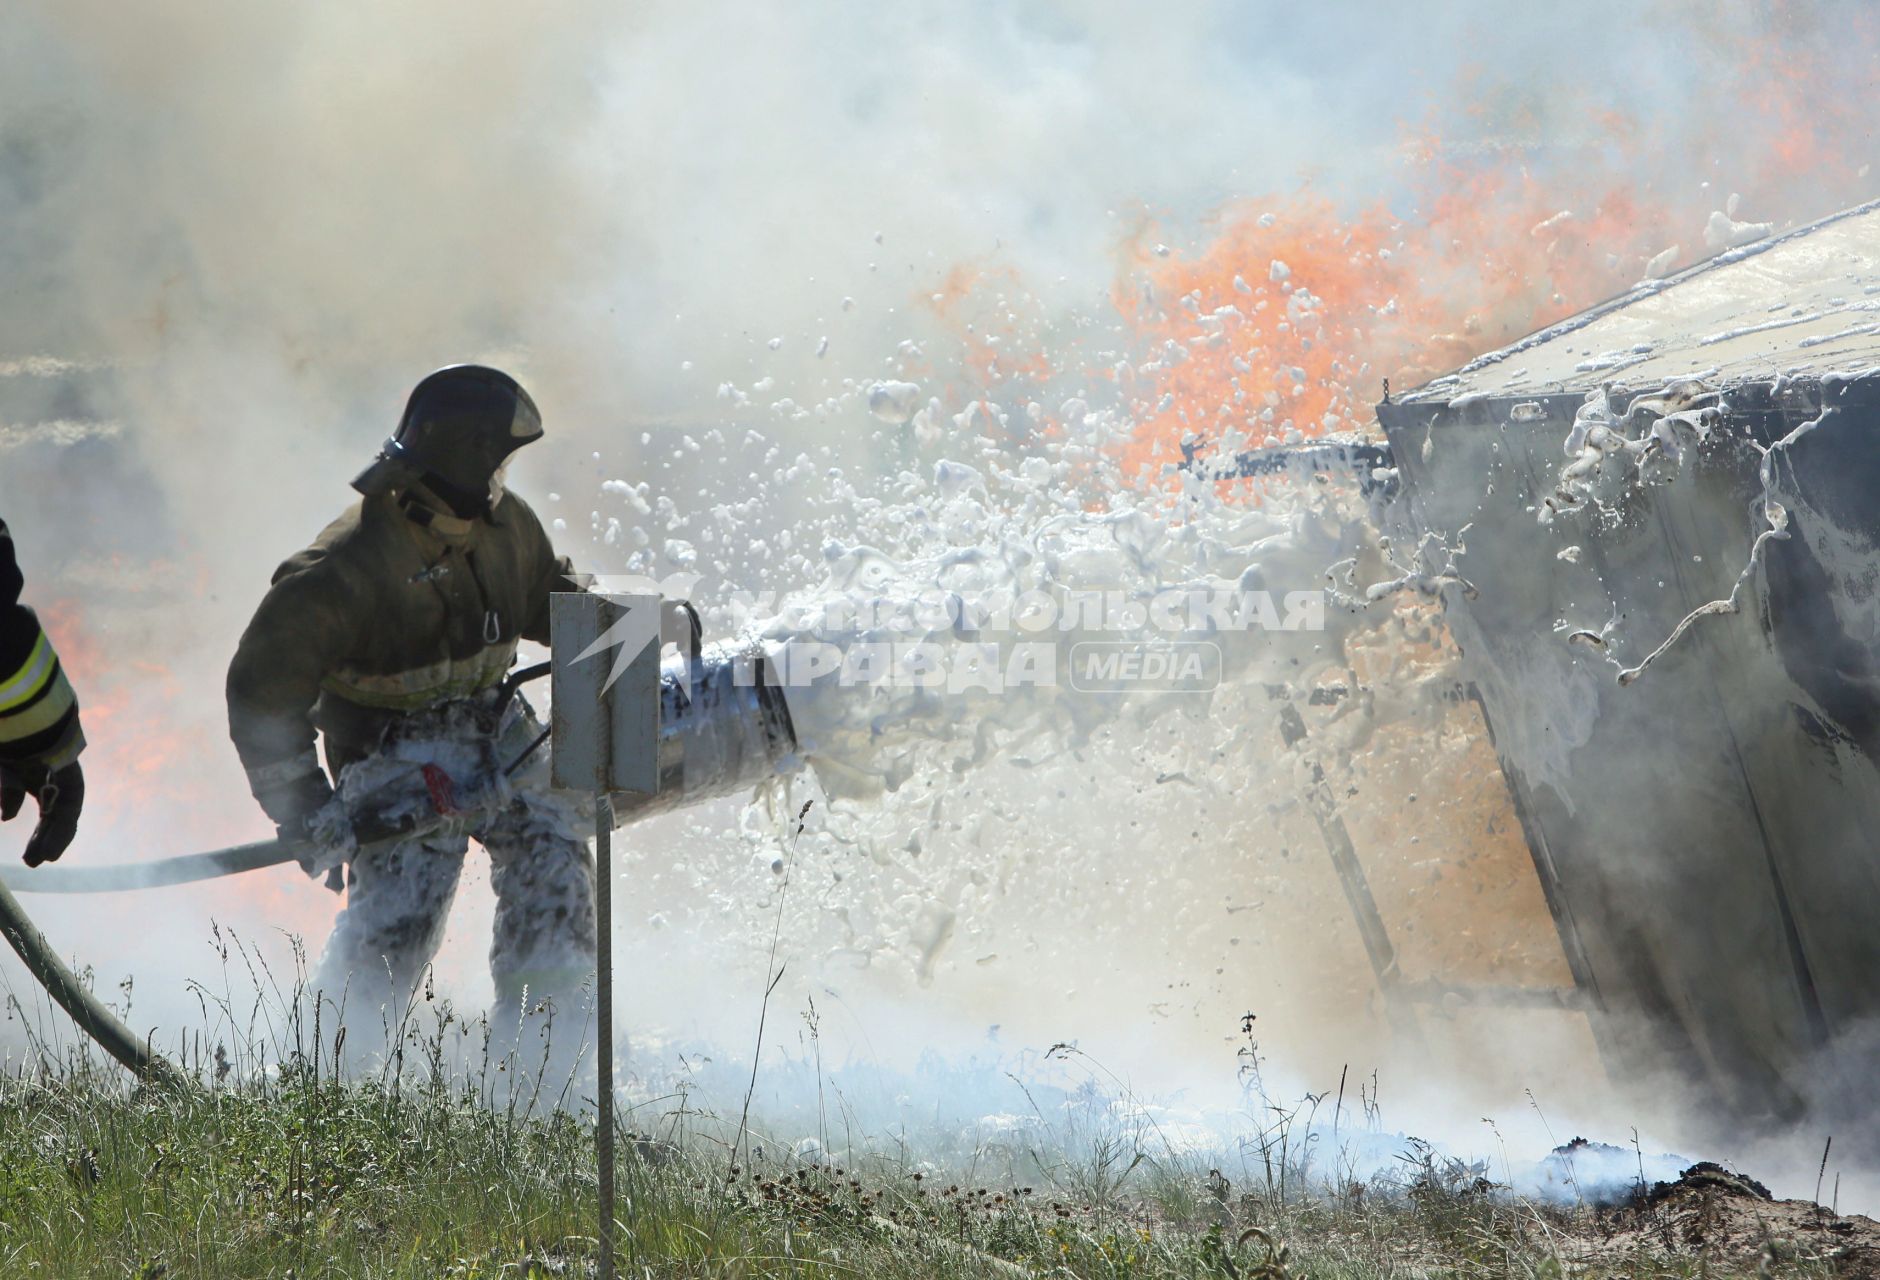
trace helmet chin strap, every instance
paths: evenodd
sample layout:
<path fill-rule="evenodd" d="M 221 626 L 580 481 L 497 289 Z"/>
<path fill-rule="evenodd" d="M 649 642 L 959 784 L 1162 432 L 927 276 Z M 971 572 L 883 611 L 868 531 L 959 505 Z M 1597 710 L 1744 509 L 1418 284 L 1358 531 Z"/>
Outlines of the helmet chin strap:
<path fill-rule="evenodd" d="M 406 518 L 415 524 L 448 541 L 460 540 L 468 536 L 475 525 L 475 520 L 448 514 L 442 499 L 431 493 L 420 482 L 412 485 L 398 494 L 397 505 Z"/>

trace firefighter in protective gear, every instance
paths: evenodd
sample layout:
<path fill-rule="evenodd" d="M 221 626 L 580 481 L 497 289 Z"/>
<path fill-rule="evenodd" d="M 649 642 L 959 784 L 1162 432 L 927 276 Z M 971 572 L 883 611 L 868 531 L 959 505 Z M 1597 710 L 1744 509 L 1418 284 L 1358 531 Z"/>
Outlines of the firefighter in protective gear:
<path fill-rule="evenodd" d="M 489 714 L 520 639 L 547 642 L 551 592 L 581 590 L 528 504 L 502 486 L 506 459 L 544 433 L 534 402 L 511 377 L 493 369 L 461 364 L 436 371 L 416 385 L 395 434 L 353 485 L 364 498 L 278 569 L 235 654 L 227 680 L 230 731 L 257 800 L 286 836 L 321 839 L 349 862 L 343 880 L 348 895 L 315 975 L 320 990 L 345 996 L 350 1011 L 403 1007 L 439 946 L 470 836 L 443 831 L 364 854 L 331 826 L 333 781 L 414 741 Z M 514 801 L 471 833 L 490 855 L 497 904 L 490 961 L 498 995 L 497 1024 L 513 1026 L 524 999 L 538 1010 L 545 995 L 570 1007 L 594 966 L 594 869 L 571 803 L 549 792 L 539 769 L 517 775 Z M 502 724 L 483 723 L 479 731 L 525 742 L 514 719 L 533 718 L 518 698 Z M 329 779 L 315 757 L 316 730 L 323 738 Z"/>
<path fill-rule="evenodd" d="M 84 746 L 77 700 L 57 655 L 32 610 L 19 603 L 24 584 L 7 526 L 0 520 L 0 820 L 14 819 L 30 793 L 38 804 L 39 820 L 22 856 L 29 867 L 58 859 L 74 838 L 84 798 L 84 780 L 78 757 Z"/>

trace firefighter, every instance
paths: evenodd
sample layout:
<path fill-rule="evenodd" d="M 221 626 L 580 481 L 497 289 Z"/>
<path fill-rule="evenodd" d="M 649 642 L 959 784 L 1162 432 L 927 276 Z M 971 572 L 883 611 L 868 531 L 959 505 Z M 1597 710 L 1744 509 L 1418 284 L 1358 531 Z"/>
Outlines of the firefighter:
<path fill-rule="evenodd" d="M 519 698 L 492 724 L 498 689 L 522 639 L 548 641 L 550 593 L 580 589 L 531 508 L 503 485 L 508 457 L 544 433 L 536 406 L 516 380 L 492 368 L 458 364 L 438 370 L 416 384 L 393 436 L 353 485 L 364 497 L 280 568 L 240 642 L 226 681 L 230 730 L 256 799 L 285 837 L 316 841 L 325 856 L 302 864 L 312 875 L 343 862 L 346 899 L 315 973 L 315 986 L 378 1026 L 380 1007 L 390 1007 L 394 1025 L 439 945 L 471 836 L 441 831 L 362 853 L 333 785 L 422 741 L 479 735 L 507 744 L 530 742 L 536 722 Z M 514 1027 L 526 1008 L 540 1014 L 546 998 L 569 1008 L 594 967 L 595 937 L 593 866 L 572 804 L 546 789 L 545 767 L 518 771 L 511 801 L 472 832 L 490 857 L 496 906 L 490 964 L 497 989 L 497 1027 Z M 326 771 L 315 758 L 316 730 L 323 739 Z M 336 866 L 328 886 L 342 887 Z"/>
<path fill-rule="evenodd" d="M 58 859 L 74 838 L 84 798 L 84 780 L 78 757 L 84 746 L 77 700 L 57 655 L 32 610 L 18 603 L 24 583 L 7 526 L 0 520 L 0 820 L 12 820 L 20 810 L 28 793 L 35 798 L 40 816 L 22 857 L 29 868 Z"/>

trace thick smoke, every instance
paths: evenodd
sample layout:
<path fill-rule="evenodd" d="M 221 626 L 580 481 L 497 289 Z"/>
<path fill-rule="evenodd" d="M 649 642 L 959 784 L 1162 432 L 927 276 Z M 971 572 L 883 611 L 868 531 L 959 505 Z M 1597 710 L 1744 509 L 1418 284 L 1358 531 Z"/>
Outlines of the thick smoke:
<path fill-rule="evenodd" d="M 1615 279 L 1636 279 L 1676 231 L 1691 261 L 1707 214 L 1740 189 L 1744 216 L 1788 224 L 1863 194 L 1868 139 L 1848 110 L 1870 86 L 1874 43 L 1861 5 L 1596 4 L 1510 11 L 1508 5 L 1062 4 L 612 6 L 571 1 L 540 6 L 203 4 L 162 12 L 97 3 L 16 5 L 0 55 L 0 503 L 88 706 L 95 811 L 74 858 L 151 856 L 266 835 L 221 730 L 221 672 L 269 571 L 337 512 L 413 379 L 437 363 L 478 357 L 512 366 L 542 403 L 551 434 L 514 473 L 584 568 L 698 571 L 701 594 L 810 589 L 823 579 L 822 542 L 870 542 L 892 508 L 870 506 L 900 470 L 1007 448 L 1015 432 L 958 414 L 981 392 L 1021 423 L 1027 387 L 978 362 L 994 330 L 1066 355 L 1034 381 L 1039 394 L 1111 396 L 1093 351 L 1128 351 L 1110 299 L 1130 295 L 1145 233 L 1200 253 L 1222 215 L 1311 192 L 1333 216 L 1379 207 L 1413 225 L 1433 214 L 1422 154 L 1456 165 L 1452 200 L 1502 198 L 1606 213 L 1584 233 L 1591 254 L 1614 235 Z M 1376 1062 L 1381 1022 L 1330 876 L 1300 814 L 1241 813 L 1204 832 L 1137 741 L 1091 743 L 1087 778 L 1132 780 L 1100 803 L 1140 806 L 1139 828 L 1083 821 L 1098 797 L 1069 788 L 1026 820 L 1061 835 L 1014 867 L 983 927 L 922 962 L 909 940 L 940 931 L 972 869 L 953 845 L 1029 804 L 1029 778 L 1011 767 L 986 771 L 981 811 L 939 823 L 879 931 L 910 943 L 850 985 L 841 976 L 837 899 L 791 915 L 804 993 L 858 990 L 848 1043 L 937 1047 L 1083 1036 L 1154 1087 L 1232 1087 L 1236 1015 L 1252 1006 L 1275 1028 L 1266 1048 L 1318 1088 L 1345 1063 Z M 781 821 L 721 806 L 634 831 L 628 1020 L 672 1037 L 738 1042 L 754 1021 Z M 209 920 L 322 937 L 334 903 L 284 873 L 132 902 L 36 905 L 50 933 L 112 980 L 136 972 L 138 1006 L 157 1022 L 179 1016 L 181 979 L 210 967 Z M 1396 1097 L 1459 1074 L 1517 1102 L 1523 1085 L 1559 1097 L 1592 1072 L 1584 1029 L 1516 1014 L 1477 1022 Z M 868 416 L 867 386 L 892 375 L 948 399 L 925 441 Z M 1436 932 L 1481 930 L 1508 973 L 1557 981 L 1549 939 L 1437 913 Z M 1490 758 L 1455 724 L 1443 742 L 1472 791 L 1417 800 L 1475 814 L 1498 805 Z M 454 925 L 446 972 L 474 1004 L 487 896 L 473 890 Z M 1207 874 L 1110 882 L 1083 872 L 1165 856 L 1170 838 L 1205 845 Z M 1012 933 L 1023 959 L 989 942 L 1031 892 L 1089 928 Z M 1413 913 L 1440 871 L 1408 845 L 1380 889 Z M 1464 244 L 1441 276 L 1456 328 L 1484 303 Z M 1260 915 L 1240 912 L 1260 897 L 1278 903 L 1267 960 L 1248 963 Z M 1386 850 L 1406 820 L 1383 812 L 1351 819 Z M 1481 1104 L 1432 1098 L 1426 1115 L 1472 1123 Z M 1520 865 L 1504 838 L 1486 879 Z M 1480 1044 L 1537 1046 L 1501 1062 Z M 605 480 L 651 487 L 626 501 Z M 811 837 L 842 849 L 840 822 Z"/>

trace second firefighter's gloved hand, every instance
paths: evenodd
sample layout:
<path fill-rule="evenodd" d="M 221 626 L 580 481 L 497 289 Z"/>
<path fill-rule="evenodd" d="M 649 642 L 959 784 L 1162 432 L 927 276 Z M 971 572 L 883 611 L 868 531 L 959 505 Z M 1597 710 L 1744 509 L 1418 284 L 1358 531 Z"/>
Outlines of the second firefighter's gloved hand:
<path fill-rule="evenodd" d="M 24 850 L 23 860 L 29 868 L 58 860 L 75 837 L 84 797 L 84 781 L 80 765 L 75 761 L 55 770 L 48 770 L 41 764 L 0 765 L 0 820 L 12 820 L 20 810 L 27 795 L 35 796 L 40 818 Z"/>

